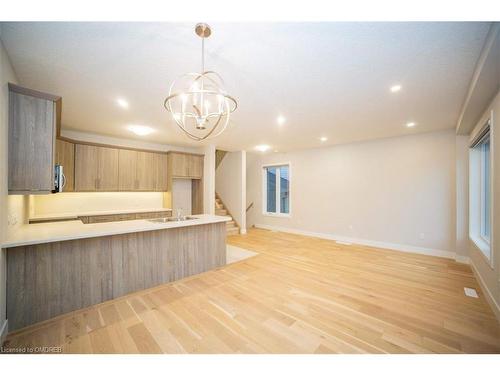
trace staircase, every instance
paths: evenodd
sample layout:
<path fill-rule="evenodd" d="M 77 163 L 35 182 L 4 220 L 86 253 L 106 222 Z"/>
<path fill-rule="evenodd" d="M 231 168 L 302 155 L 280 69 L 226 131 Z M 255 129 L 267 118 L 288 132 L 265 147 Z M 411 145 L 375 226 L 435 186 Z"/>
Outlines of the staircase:
<path fill-rule="evenodd" d="M 224 204 L 216 192 L 215 199 L 215 214 L 221 216 L 227 216 L 231 218 L 231 221 L 226 222 L 226 232 L 228 236 L 231 235 L 239 234 L 239 227 L 234 220 L 224 205 Z"/>

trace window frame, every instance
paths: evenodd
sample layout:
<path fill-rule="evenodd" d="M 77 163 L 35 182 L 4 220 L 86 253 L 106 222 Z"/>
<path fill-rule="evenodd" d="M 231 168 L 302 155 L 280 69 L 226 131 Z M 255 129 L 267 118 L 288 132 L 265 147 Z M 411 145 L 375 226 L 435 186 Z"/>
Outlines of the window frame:
<path fill-rule="evenodd" d="M 292 190 L 291 186 L 292 176 L 292 168 L 290 162 L 282 162 L 278 163 L 274 163 L 262 165 L 262 214 L 265 216 L 287 218 L 291 218 L 292 214 L 291 192 Z M 277 179 L 276 188 L 276 212 L 267 212 L 267 168 L 273 167 L 277 168 L 276 181 Z M 288 182 L 289 180 L 288 189 L 289 196 L 288 199 L 288 213 L 280 213 L 281 207 L 279 196 L 280 192 L 280 187 L 281 183 L 279 178 L 280 176 L 279 168 L 279 167 L 288 166 Z"/>
<path fill-rule="evenodd" d="M 484 242 L 487 243 L 490 248 L 491 253 L 491 218 L 492 214 L 491 199 L 492 194 L 491 175 L 491 134 L 489 130 L 488 133 L 483 136 L 476 147 L 481 146 L 480 153 L 480 207 L 479 214 L 480 212 L 479 229 L 479 235 Z M 488 167 L 490 168 L 487 172 L 488 174 L 489 188 L 489 205 L 490 237 L 485 237 L 484 233 L 485 225 L 485 214 L 484 209 L 486 205 L 485 187 L 484 183 L 486 179 L 486 167 L 484 146 L 486 142 L 487 137 L 490 144 Z"/>
<path fill-rule="evenodd" d="M 494 153 L 493 134 L 494 130 L 493 125 L 493 115 L 492 111 L 490 115 L 484 122 L 484 124 L 470 143 L 469 154 L 469 239 L 477 249 L 484 259 L 487 264 L 492 268 L 494 267 L 494 253 L 492 248 L 494 232 L 493 213 L 494 215 L 494 202 L 493 187 L 494 177 L 493 173 Z M 490 235 L 489 239 L 483 236 L 484 220 L 484 212 L 485 200 L 484 191 L 485 171 L 484 152 L 482 148 L 487 137 L 489 138 L 489 204 Z"/>

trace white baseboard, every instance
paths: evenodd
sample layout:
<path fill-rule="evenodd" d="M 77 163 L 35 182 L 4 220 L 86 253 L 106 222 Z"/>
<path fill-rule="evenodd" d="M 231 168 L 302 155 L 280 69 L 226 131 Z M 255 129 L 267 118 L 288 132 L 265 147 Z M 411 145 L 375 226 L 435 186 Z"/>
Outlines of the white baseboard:
<path fill-rule="evenodd" d="M 273 226 L 262 224 L 255 224 L 255 227 L 265 229 L 290 233 L 325 239 L 336 241 L 347 242 L 368 246 L 399 251 L 447 258 L 454 259 L 459 262 L 464 263 L 468 263 L 468 257 L 457 256 L 455 252 L 444 250 L 420 247 L 409 245 L 390 243 L 340 236 L 333 234 L 306 231 L 283 227 Z"/>
<path fill-rule="evenodd" d="M 487 286 L 474 264 L 474 262 L 470 261 L 470 264 L 474 274 L 479 283 L 482 290 L 483 291 L 487 301 L 492 309 L 499 322 L 500 322 L 500 307 L 499 305 L 493 297 L 493 295 Z"/>
<path fill-rule="evenodd" d="M 0 346 L 2 346 L 7 336 L 8 330 L 8 320 L 5 320 L 3 323 L 1 328 L 0 329 Z"/>
<path fill-rule="evenodd" d="M 466 264 L 470 264 L 470 258 L 467 256 L 457 255 L 456 253 L 455 258 L 455 260 L 460 263 Z"/>

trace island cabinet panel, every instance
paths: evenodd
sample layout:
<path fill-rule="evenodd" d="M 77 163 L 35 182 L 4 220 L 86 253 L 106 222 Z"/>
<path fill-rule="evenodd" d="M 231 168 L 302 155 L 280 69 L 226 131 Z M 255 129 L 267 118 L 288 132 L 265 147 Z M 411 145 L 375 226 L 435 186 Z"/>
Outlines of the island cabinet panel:
<path fill-rule="evenodd" d="M 7 249 L 7 315 L 10 330 L 15 330 L 72 311 L 83 308 L 137 291 L 200 273 L 226 264 L 226 223 L 222 222 L 125 234 L 16 247 Z"/>
<path fill-rule="evenodd" d="M 27 194 L 50 193 L 54 188 L 55 140 L 57 129 L 58 114 L 60 110 L 61 100 L 57 97 L 32 90 L 9 84 L 9 105 L 8 156 L 8 189 L 10 194 Z"/>
<path fill-rule="evenodd" d="M 75 171 L 74 167 L 75 161 L 75 146 L 73 143 L 57 139 L 56 142 L 56 152 L 55 163 L 59 165 L 63 166 L 63 171 L 66 181 L 63 191 L 68 192 L 74 191 L 74 175 Z"/>

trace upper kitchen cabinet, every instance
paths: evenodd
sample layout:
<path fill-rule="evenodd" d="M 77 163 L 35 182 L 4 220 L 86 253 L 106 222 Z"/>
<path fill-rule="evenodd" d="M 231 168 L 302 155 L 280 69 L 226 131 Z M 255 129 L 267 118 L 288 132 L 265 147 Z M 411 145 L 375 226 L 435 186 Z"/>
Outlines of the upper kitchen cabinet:
<path fill-rule="evenodd" d="M 203 175 L 203 155 L 178 152 L 168 152 L 168 158 L 169 172 L 172 178 L 180 178 L 201 179 Z"/>
<path fill-rule="evenodd" d="M 65 141 L 57 138 L 56 143 L 56 149 L 55 164 L 63 166 L 63 173 L 65 177 L 65 181 L 63 189 L 64 192 L 70 192 L 74 191 L 74 177 L 75 171 L 74 167 L 75 161 L 75 144 L 70 142 Z"/>
<path fill-rule="evenodd" d="M 160 186 L 158 179 L 159 177 L 157 170 L 161 167 L 158 163 L 160 162 L 159 155 L 151 152 L 147 152 L 124 149 L 119 149 L 119 187 L 120 191 L 152 191 L 159 190 L 156 185 Z"/>
<path fill-rule="evenodd" d="M 156 176 L 155 179 L 155 191 L 167 191 L 168 189 L 167 171 L 168 167 L 168 158 L 167 154 L 163 154 L 155 153 L 154 156 L 154 167 Z"/>
<path fill-rule="evenodd" d="M 119 152 L 119 164 L 118 168 L 119 172 L 119 191 L 134 191 L 137 187 L 137 151 L 132 150 L 120 149 Z"/>
<path fill-rule="evenodd" d="M 9 120 L 8 143 L 8 186 L 9 194 L 47 194 L 53 192 L 55 185 L 55 143 L 60 127 L 61 105 L 61 98 L 57 96 L 21 87 L 13 84 L 9 84 Z"/>
<path fill-rule="evenodd" d="M 145 152 L 137 151 L 137 179 L 138 181 L 136 190 L 141 191 L 154 191 L 156 186 L 156 168 L 154 154 L 150 152 Z"/>
<path fill-rule="evenodd" d="M 75 191 L 118 191 L 119 185 L 118 171 L 119 161 L 119 149 L 80 144 L 76 144 L 75 155 Z"/>

